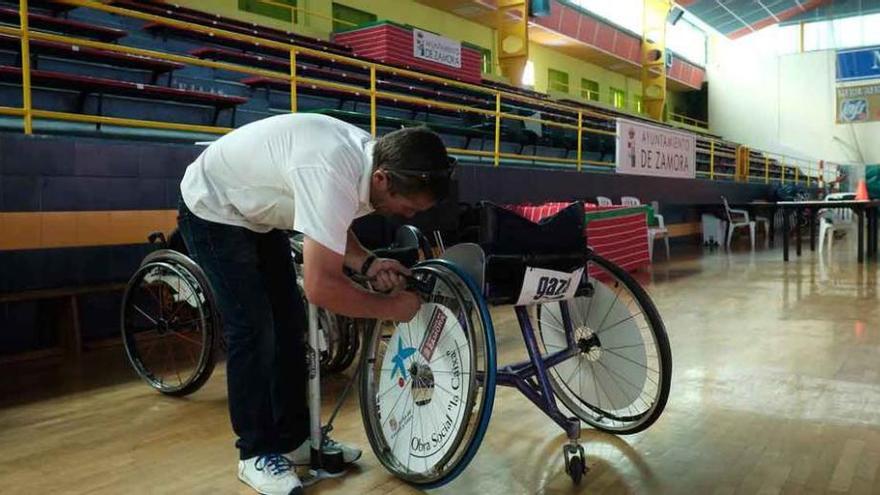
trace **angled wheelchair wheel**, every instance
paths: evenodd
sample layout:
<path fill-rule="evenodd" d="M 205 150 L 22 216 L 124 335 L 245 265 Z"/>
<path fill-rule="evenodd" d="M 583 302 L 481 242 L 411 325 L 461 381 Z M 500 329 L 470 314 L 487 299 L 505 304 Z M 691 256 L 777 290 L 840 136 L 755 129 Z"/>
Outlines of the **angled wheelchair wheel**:
<path fill-rule="evenodd" d="M 426 289 L 422 295 L 426 301 L 411 322 L 379 324 L 365 340 L 361 363 L 360 384 L 362 418 L 371 447 L 384 467 L 399 478 L 426 488 L 441 486 L 460 474 L 476 453 L 488 425 L 494 399 L 495 377 L 495 348 L 492 324 L 483 298 L 469 278 L 455 266 L 443 260 L 431 260 L 418 265 L 412 271 Z"/>
<path fill-rule="evenodd" d="M 375 324 L 375 320 L 368 320 L 338 316 L 338 324 L 344 327 L 343 336 L 343 341 L 336 366 L 329 372 L 340 372 L 349 368 L 358 355 L 361 344 L 361 336 L 365 331 L 365 329 L 372 328 Z"/>
<path fill-rule="evenodd" d="M 358 352 L 360 344 L 360 338 L 357 320 L 330 312 L 322 308 L 318 308 L 318 318 L 320 347 L 320 363 L 322 373 L 328 374 L 339 373 L 349 368 Z"/>
<path fill-rule="evenodd" d="M 327 374 L 338 373 L 348 368 L 354 360 L 360 345 L 360 337 L 354 321 L 350 318 L 341 316 L 328 311 L 323 308 L 318 308 L 319 344 L 319 353 L 321 372 Z M 309 308 L 303 285 L 302 266 L 294 261 L 294 267 L 297 278 L 297 284 L 304 307 Z M 299 242 L 298 248 L 301 252 L 301 236 L 292 238 L 292 243 Z M 294 246 L 294 255 L 298 247 Z"/>
<path fill-rule="evenodd" d="M 123 297 L 121 320 L 122 339 L 130 363 L 141 378 L 161 393 L 174 396 L 185 396 L 197 390 L 209 379 L 215 364 L 215 353 L 220 323 L 208 281 L 199 267 L 189 258 L 179 252 L 162 249 L 147 256 L 129 282 Z"/>
<path fill-rule="evenodd" d="M 550 369 L 551 386 L 563 404 L 581 420 L 600 430 L 620 434 L 629 434 L 644 430 L 657 420 L 664 408 L 669 394 L 672 364 L 670 347 L 662 319 L 647 293 L 628 273 L 604 258 L 592 254 L 587 266 L 593 290 L 592 296 L 539 306 L 537 314 L 539 330 L 546 353 L 553 353 L 573 349 L 573 355 Z M 571 329 L 571 343 L 567 337 L 566 326 Z"/>

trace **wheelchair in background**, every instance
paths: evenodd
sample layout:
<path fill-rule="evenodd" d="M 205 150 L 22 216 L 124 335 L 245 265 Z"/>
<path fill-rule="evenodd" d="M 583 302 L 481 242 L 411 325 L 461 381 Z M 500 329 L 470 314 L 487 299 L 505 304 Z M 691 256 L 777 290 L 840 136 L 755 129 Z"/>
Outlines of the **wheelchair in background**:
<path fill-rule="evenodd" d="M 162 233 L 151 233 L 147 240 L 158 248 L 144 258 L 127 285 L 123 298 L 121 316 L 121 334 L 127 358 L 138 375 L 153 388 L 166 395 L 185 396 L 200 389 L 211 375 L 219 354 L 225 350 L 221 319 L 209 281 L 202 270 L 189 256 L 181 235 L 176 229 L 168 238 Z M 336 373 L 347 369 L 358 355 L 361 337 L 374 322 L 338 315 L 320 308 L 318 316 L 320 366 L 323 373 Z M 405 225 L 398 229 L 391 247 L 375 251 L 381 256 L 394 258 L 409 266 L 432 254 L 430 244 L 416 227 Z M 291 252 L 300 293 L 307 308 L 302 282 L 302 234 L 291 233 Z"/>

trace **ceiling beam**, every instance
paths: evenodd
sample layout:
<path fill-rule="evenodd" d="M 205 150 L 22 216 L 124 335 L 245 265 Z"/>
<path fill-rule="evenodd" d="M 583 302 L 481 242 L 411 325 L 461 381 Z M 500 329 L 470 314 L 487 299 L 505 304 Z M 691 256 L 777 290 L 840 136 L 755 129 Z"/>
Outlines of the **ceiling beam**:
<path fill-rule="evenodd" d="M 719 0 L 715 0 L 716 4 L 731 15 L 733 17 L 743 24 L 743 26 L 747 28 L 754 33 L 755 29 L 747 22 L 726 6 Z"/>
<path fill-rule="evenodd" d="M 779 24 L 780 20 L 764 3 L 760 0 L 756 0 L 757 3 Z"/>

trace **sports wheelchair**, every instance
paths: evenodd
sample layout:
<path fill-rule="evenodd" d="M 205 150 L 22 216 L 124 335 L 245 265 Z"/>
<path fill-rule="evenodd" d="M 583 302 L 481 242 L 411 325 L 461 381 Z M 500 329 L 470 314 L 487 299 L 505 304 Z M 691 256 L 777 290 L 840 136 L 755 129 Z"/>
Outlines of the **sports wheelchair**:
<path fill-rule="evenodd" d="M 652 426 L 664 409 L 670 390 L 672 359 L 664 324 L 648 294 L 630 274 L 586 247 L 583 205 L 577 202 L 537 224 L 487 202 L 479 210 L 478 242 L 452 246 L 434 259 L 424 238 L 411 231 L 400 234 L 403 251 L 390 253 L 414 263 L 408 285 L 423 298 L 423 306 L 410 322 L 379 322 L 362 320 L 354 333 L 364 335 L 355 377 L 360 395 L 361 414 L 367 438 L 380 463 L 398 478 L 425 488 L 439 487 L 456 478 L 476 455 L 489 424 L 497 385 L 516 388 L 565 431 L 569 441 L 563 448 L 566 473 L 578 484 L 587 471 L 583 449 L 579 443 L 581 423 L 615 434 L 632 434 Z M 172 235 L 169 248 L 148 255 L 128 285 L 123 304 L 122 327 L 128 355 L 138 373 L 154 387 L 169 395 L 184 395 L 201 387 L 213 367 L 219 320 L 207 280 L 195 264 L 178 250 Z M 347 334 L 326 320 L 337 316 L 310 305 L 309 316 L 311 441 L 313 474 L 340 469 L 338 459 L 323 459 L 318 446 L 324 441 L 349 386 L 326 427 L 320 424 L 320 363 L 327 363 L 350 350 Z M 513 305 L 529 360 L 498 367 L 490 305 Z M 144 366 L 144 356 L 163 338 L 167 349 L 191 346 L 189 367 L 171 374 Z M 168 386 L 167 377 L 178 379 Z"/>

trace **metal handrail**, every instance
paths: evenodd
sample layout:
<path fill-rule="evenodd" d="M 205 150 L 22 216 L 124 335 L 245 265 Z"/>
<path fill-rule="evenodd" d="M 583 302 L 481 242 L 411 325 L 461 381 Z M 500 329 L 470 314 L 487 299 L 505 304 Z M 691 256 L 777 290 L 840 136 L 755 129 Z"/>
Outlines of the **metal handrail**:
<path fill-rule="evenodd" d="M 606 136 L 617 136 L 615 131 L 592 128 L 584 118 L 616 122 L 618 117 L 587 108 L 570 106 L 548 100 L 372 62 L 283 42 L 261 38 L 101 3 L 91 0 L 56 0 L 60 3 L 91 9 L 218 37 L 289 52 L 290 66 L 289 73 L 251 67 L 240 64 L 201 59 L 193 56 L 174 54 L 61 35 L 30 30 L 27 22 L 28 0 L 19 0 L 20 29 L 0 26 L 0 34 L 20 36 L 22 46 L 22 108 L 0 107 L 0 115 L 23 116 L 25 134 L 33 133 L 32 120 L 36 118 L 136 127 L 222 134 L 231 128 L 58 112 L 33 108 L 30 60 L 30 39 L 58 42 L 204 67 L 225 70 L 290 82 L 291 111 L 296 113 L 297 87 L 327 88 L 350 94 L 370 96 L 370 131 L 376 136 L 377 104 L 382 100 L 407 103 L 421 106 L 494 117 L 494 151 L 469 150 L 450 148 L 453 153 L 492 158 L 496 167 L 502 158 L 576 165 L 579 171 L 585 165 L 612 167 L 614 162 L 584 160 L 584 133 Z M 544 126 L 577 131 L 577 158 L 566 158 L 508 153 L 500 151 L 502 119 L 539 123 Z M 377 89 L 378 73 L 395 75 L 462 89 L 487 96 L 485 109 Z M 369 87 L 298 76 L 296 61 L 299 54 L 369 70 Z M 827 169 L 819 171 L 790 157 L 752 150 L 757 156 L 749 156 L 748 163 L 763 165 L 764 182 L 769 184 L 774 174 L 781 183 L 785 183 L 788 168 L 794 168 L 794 181 L 799 184 L 801 174 L 808 185 L 813 181 L 826 180 Z M 697 135 L 698 144 L 708 144 L 708 148 L 697 146 L 696 152 L 709 155 L 710 171 L 697 171 L 701 175 L 709 174 L 709 178 L 735 176 L 715 170 L 727 165 L 716 163 L 716 158 L 736 159 L 735 153 L 717 149 L 719 144 L 735 150 L 735 144 Z M 504 105 L 524 104 L 539 108 L 541 118 L 504 111 Z M 670 112 L 673 117 L 708 125 L 702 121 Z M 778 164 L 779 172 L 770 172 L 771 155 L 782 159 L 771 158 Z M 749 171 L 747 177 L 757 177 Z M 786 166 L 787 161 L 795 167 Z"/>

